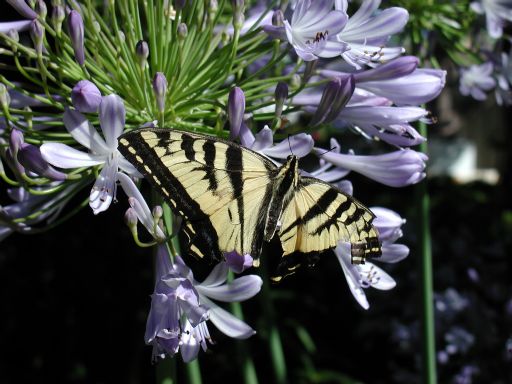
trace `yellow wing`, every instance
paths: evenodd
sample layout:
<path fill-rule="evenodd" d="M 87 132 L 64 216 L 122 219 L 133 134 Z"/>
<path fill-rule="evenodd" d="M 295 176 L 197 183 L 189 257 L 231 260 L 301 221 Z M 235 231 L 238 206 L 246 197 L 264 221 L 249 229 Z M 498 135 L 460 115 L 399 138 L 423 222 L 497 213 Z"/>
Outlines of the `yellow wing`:
<path fill-rule="evenodd" d="M 262 247 L 266 210 L 271 196 L 272 184 L 272 176 L 276 168 L 272 162 L 261 156 L 236 144 L 205 135 L 166 129 L 144 129 L 125 134 L 119 139 L 121 153 L 159 190 L 175 213 L 181 215 L 185 220 L 184 230 L 189 238 L 190 251 L 200 257 L 208 257 L 218 260 L 222 259 L 222 252 L 236 251 L 241 254 L 249 253 L 256 259 L 259 255 Z"/>
<path fill-rule="evenodd" d="M 381 252 L 376 229 L 371 225 L 374 215 L 369 210 L 356 200 L 340 191 L 331 185 L 314 178 L 303 177 L 293 195 L 283 208 L 281 219 L 281 226 L 278 233 L 283 249 L 283 259 L 279 265 L 277 275 L 273 280 L 279 280 L 284 276 L 293 272 L 304 261 L 308 262 L 314 254 L 336 247 L 339 241 L 349 241 L 352 245 L 352 262 L 357 263 L 364 263 L 365 258 L 379 256 Z"/>

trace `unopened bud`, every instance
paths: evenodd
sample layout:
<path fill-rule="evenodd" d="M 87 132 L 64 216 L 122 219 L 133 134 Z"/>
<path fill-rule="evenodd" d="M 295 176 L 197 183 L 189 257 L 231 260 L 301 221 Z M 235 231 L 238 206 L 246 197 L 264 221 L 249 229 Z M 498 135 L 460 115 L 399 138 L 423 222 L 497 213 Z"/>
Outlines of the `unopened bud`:
<path fill-rule="evenodd" d="M 71 98 L 73 105 L 78 111 L 86 113 L 92 113 L 97 112 L 102 99 L 101 93 L 94 83 L 87 80 L 81 80 L 74 86 L 71 92 Z"/>
<path fill-rule="evenodd" d="M 135 50 L 139 65 L 142 68 L 144 68 L 147 62 L 147 58 L 149 57 L 149 48 L 147 42 L 143 40 L 140 40 L 136 45 Z"/>
<path fill-rule="evenodd" d="M 58 36 L 59 35 L 60 35 L 62 31 L 62 24 L 65 18 L 65 12 L 64 7 L 60 5 L 57 5 L 53 7 L 52 14 L 51 18 L 52 24 Z"/>
<path fill-rule="evenodd" d="M 245 111 L 245 96 L 243 91 L 239 87 L 235 87 L 231 89 L 228 98 L 228 117 L 230 124 L 230 137 L 232 140 L 238 137 L 243 119 Z"/>
<path fill-rule="evenodd" d="M 299 74 L 294 74 L 291 79 L 290 84 L 293 89 L 298 89 L 301 85 L 302 83 L 301 78 Z"/>
<path fill-rule="evenodd" d="M 16 129 L 12 129 L 9 139 L 9 149 L 14 159 L 15 158 L 16 158 L 18 151 L 24 143 L 24 136 L 23 134 L 20 130 Z"/>
<path fill-rule="evenodd" d="M 35 10 L 39 17 L 44 20 L 46 18 L 47 14 L 47 8 L 46 3 L 42 0 L 38 0 L 35 5 Z"/>
<path fill-rule="evenodd" d="M 2 83 L 0 83 L 0 105 L 3 106 L 1 107 L 6 109 L 9 108 L 9 107 L 11 100 L 9 93 L 6 86 Z"/>
<path fill-rule="evenodd" d="M 161 114 L 165 109 L 165 99 L 167 91 L 167 81 L 165 76 L 162 72 L 157 72 L 153 79 L 153 89 L 157 104 L 158 109 Z"/>
<path fill-rule="evenodd" d="M 155 221 L 158 222 L 163 215 L 163 210 L 161 206 L 159 205 L 158 205 L 153 208 L 152 213 L 153 216 Z"/>
<path fill-rule="evenodd" d="M 84 41 L 84 26 L 82 16 L 76 10 L 72 10 L 68 16 L 68 29 L 76 60 L 81 66 L 84 65 L 85 60 Z"/>
<path fill-rule="evenodd" d="M 178 26 L 178 38 L 182 39 L 183 40 L 185 39 L 188 33 L 188 28 L 186 24 L 184 23 L 180 23 Z"/>
<path fill-rule="evenodd" d="M 137 232 L 137 225 L 138 219 L 136 213 L 134 209 L 130 207 L 126 211 L 124 216 L 124 220 L 127 226 L 129 227 L 132 234 L 136 234 Z"/>
<path fill-rule="evenodd" d="M 274 11 L 272 18 L 272 25 L 278 27 L 283 27 L 284 25 L 284 15 L 282 11 L 278 9 L 279 10 Z"/>
<path fill-rule="evenodd" d="M 209 8 L 208 9 L 210 13 L 216 13 L 218 10 L 218 1 L 216 0 L 210 0 L 209 4 Z"/>
<path fill-rule="evenodd" d="M 178 11 L 184 8 L 185 4 L 186 4 L 186 0 L 175 0 L 175 7 L 176 11 Z"/>
<path fill-rule="evenodd" d="M 275 115 L 278 117 L 280 117 L 282 113 L 284 103 L 288 96 L 288 86 L 287 84 L 283 82 L 279 82 L 276 87 L 275 92 L 275 100 L 276 104 Z"/>
<path fill-rule="evenodd" d="M 37 17 L 37 13 L 32 9 L 30 7 L 24 0 L 7 0 L 7 4 L 8 3 L 21 15 L 25 18 L 28 19 L 36 19 Z"/>
<path fill-rule="evenodd" d="M 306 67 L 303 75 L 303 79 L 304 83 L 307 83 L 313 74 L 317 64 L 318 60 L 314 60 L 306 62 Z"/>
<path fill-rule="evenodd" d="M 38 55 L 42 54 L 43 48 L 44 33 L 45 31 L 44 27 L 37 20 L 33 20 L 30 26 L 30 33 L 36 52 Z"/>
<path fill-rule="evenodd" d="M 244 0 L 232 0 L 233 14 L 233 25 L 236 29 L 240 29 L 244 21 L 244 14 L 243 16 L 244 8 Z"/>
<path fill-rule="evenodd" d="M 53 180 L 57 180 L 61 181 L 67 178 L 67 174 L 58 171 L 49 164 L 43 157 L 41 153 L 40 148 L 31 144 L 25 143 L 20 146 L 17 156 L 17 158 L 20 163 L 26 170 L 31 171 L 40 176 L 48 178 Z"/>

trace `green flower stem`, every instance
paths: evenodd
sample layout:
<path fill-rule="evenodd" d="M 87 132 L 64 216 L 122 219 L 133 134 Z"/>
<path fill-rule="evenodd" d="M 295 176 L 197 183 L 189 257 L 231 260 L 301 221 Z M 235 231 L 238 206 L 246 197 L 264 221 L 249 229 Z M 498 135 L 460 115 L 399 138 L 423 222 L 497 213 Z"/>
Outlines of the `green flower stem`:
<path fill-rule="evenodd" d="M 269 347 L 274 377 L 274 382 L 277 384 L 285 384 L 287 381 L 287 371 L 286 362 L 282 345 L 279 329 L 276 323 L 276 318 L 273 303 L 273 299 L 270 290 L 270 278 L 268 272 L 266 263 L 262 262 L 260 268 L 263 282 L 260 297 L 264 312 L 266 314 L 268 338 Z"/>
<path fill-rule="evenodd" d="M 199 363 L 198 359 L 197 359 L 185 364 L 188 381 L 189 384 L 202 384 L 202 380 L 201 375 Z"/>
<path fill-rule="evenodd" d="M 423 349 L 422 353 L 423 363 L 422 367 L 423 371 L 422 377 L 425 384 L 437 384 L 436 360 L 434 310 L 433 283 L 433 276 L 430 225 L 430 201 L 427 186 L 427 180 L 423 180 L 416 188 L 417 198 L 418 217 L 420 218 L 420 226 L 419 230 L 420 238 L 420 253 L 421 259 L 418 265 L 419 273 L 421 277 L 422 315 L 422 343 Z M 420 133 L 423 137 L 427 137 L 427 133 L 426 124 L 420 122 L 419 129 Z M 427 153 L 428 148 L 426 142 L 420 144 L 420 152 Z"/>
<path fill-rule="evenodd" d="M 176 378 L 177 370 L 176 358 L 169 358 L 169 357 L 159 361 L 156 365 L 156 384 L 177 384 L 178 382 Z M 156 253 L 156 248 L 154 252 Z"/>
<path fill-rule="evenodd" d="M 236 342 L 237 353 L 237 357 L 241 363 L 242 367 L 244 382 L 246 384 L 258 384 L 258 380 L 255 366 L 248 349 L 245 340 Z M 244 317 L 242 309 L 240 302 L 232 302 L 230 304 L 231 312 L 239 319 L 243 321 Z M 228 278 L 228 282 L 232 281 L 234 278 L 233 272 L 229 271 Z"/>

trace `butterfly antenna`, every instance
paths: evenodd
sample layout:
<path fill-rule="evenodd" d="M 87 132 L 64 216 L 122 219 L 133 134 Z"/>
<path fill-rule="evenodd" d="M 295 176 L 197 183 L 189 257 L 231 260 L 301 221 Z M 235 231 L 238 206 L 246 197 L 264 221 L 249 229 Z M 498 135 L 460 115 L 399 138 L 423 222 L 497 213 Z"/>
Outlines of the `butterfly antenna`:
<path fill-rule="evenodd" d="M 293 156 L 293 152 L 290 139 L 290 134 L 288 134 L 287 140 L 288 138 L 289 148 L 291 153 Z"/>
<path fill-rule="evenodd" d="M 321 156 L 326 154 L 336 149 L 337 149 L 337 147 L 333 147 L 320 154 L 319 155 Z"/>

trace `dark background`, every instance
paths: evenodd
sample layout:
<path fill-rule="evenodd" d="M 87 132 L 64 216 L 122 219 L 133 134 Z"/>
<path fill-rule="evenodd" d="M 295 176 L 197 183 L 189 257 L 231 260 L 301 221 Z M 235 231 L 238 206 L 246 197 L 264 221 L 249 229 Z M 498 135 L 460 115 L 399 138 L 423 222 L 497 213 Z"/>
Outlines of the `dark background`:
<path fill-rule="evenodd" d="M 119 202 L 96 217 L 88 207 L 65 224 L 45 234 L 28 236 L 13 235 L 0 244 L 0 383 L 124 383 L 155 382 L 155 367 L 151 362 L 151 348 L 144 345 L 143 337 L 153 284 L 151 252 L 137 248 L 123 222 L 126 200 L 120 191 Z M 502 177 L 496 186 L 480 183 L 458 184 L 447 178 L 429 179 L 428 184 L 432 202 L 431 223 L 433 242 L 434 283 L 437 299 L 450 288 L 456 290 L 468 303 L 461 311 L 436 311 L 437 345 L 439 351 L 447 346 L 446 333 L 455 326 L 462 327 L 475 337 L 468 350 L 455 352 L 446 363 L 439 364 L 439 383 L 457 382 L 457 376 L 469 365 L 476 365 L 475 383 L 508 383 L 512 381 L 512 352 L 506 348 L 512 327 L 512 284 L 511 277 L 512 207 L 510 202 L 511 160 L 509 123 L 510 109 L 500 109 L 459 97 L 452 109 L 464 117 L 469 111 L 480 116 L 480 121 L 465 121 L 459 129 L 448 132 L 444 129 L 449 122 L 441 114 L 439 126 L 430 128 L 431 135 L 448 143 L 460 137 L 472 137 L 471 131 L 486 131 L 479 144 L 480 161 L 491 161 Z M 315 268 L 301 271 L 273 288 L 274 322 L 280 329 L 285 350 L 290 382 L 318 382 L 415 383 L 420 381 L 420 318 L 416 212 L 414 206 L 415 187 L 399 189 L 388 188 L 351 174 L 357 198 L 369 206 L 381 205 L 394 209 L 407 219 L 403 242 L 411 247 L 411 255 L 400 264 L 383 266 L 397 281 L 397 287 L 389 292 L 366 290 L 371 306 L 369 311 L 362 310 L 351 296 L 340 266 L 332 254 L 326 253 Z M 241 381 L 241 369 L 236 357 L 238 344 L 246 345 L 253 356 L 261 383 L 272 382 L 268 344 L 268 323 L 261 297 L 257 296 L 243 305 L 246 320 L 259 333 L 245 342 L 229 339 L 210 326 L 216 344 L 198 357 L 204 382 Z M 268 248 L 265 256 L 270 260 L 279 256 L 279 249 Z M 178 362 L 178 379 L 185 379 L 185 366 Z M 498 122 L 492 126 L 481 125 L 490 115 Z M 308 334 L 315 345 L 308 343 Z"/>

